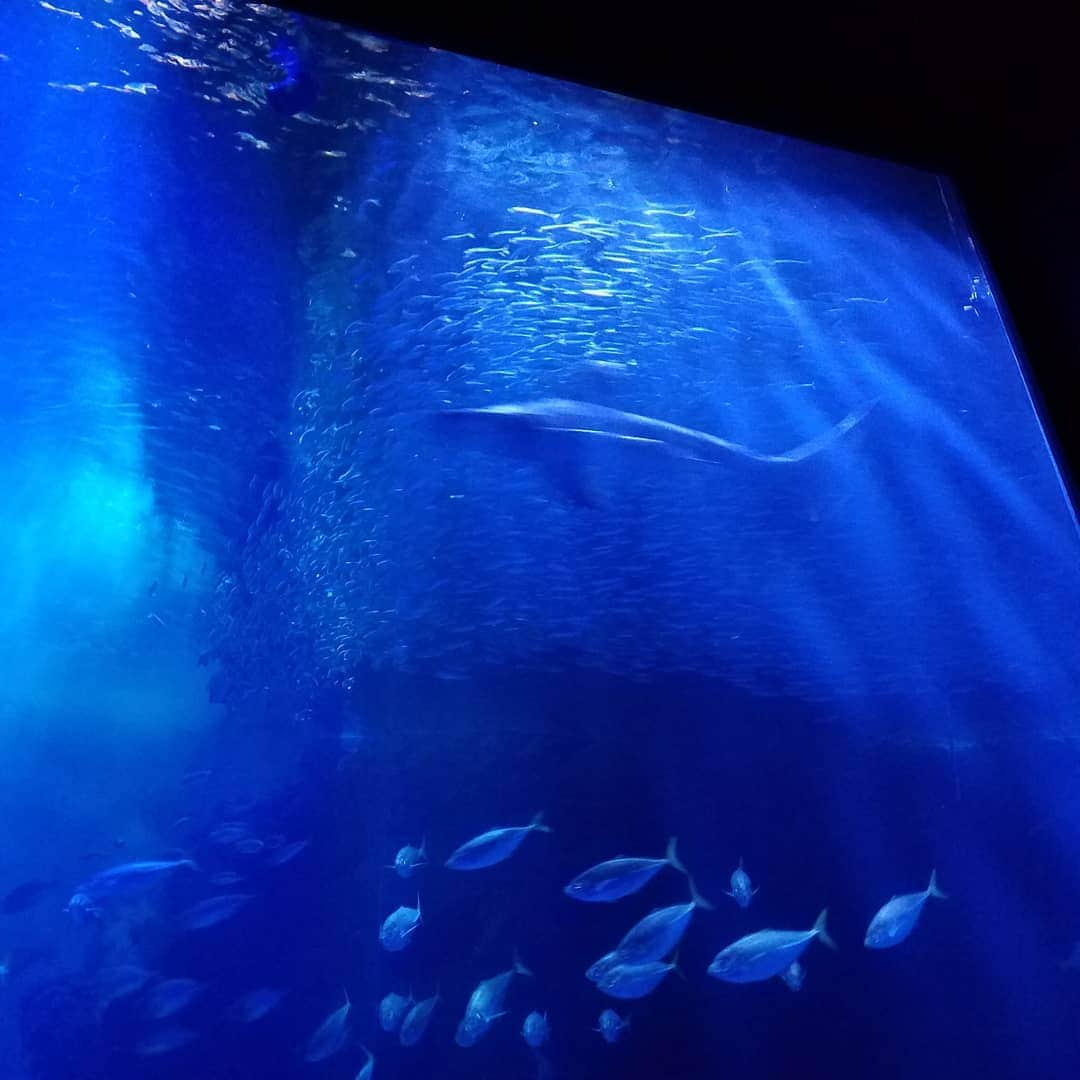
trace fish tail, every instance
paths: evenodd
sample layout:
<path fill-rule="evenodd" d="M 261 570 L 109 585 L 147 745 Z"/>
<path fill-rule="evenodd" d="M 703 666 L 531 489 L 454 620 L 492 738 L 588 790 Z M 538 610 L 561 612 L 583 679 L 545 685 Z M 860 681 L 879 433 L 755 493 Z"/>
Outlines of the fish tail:
<path fill-rule="evenodd" d="M 876 405 L 878 399 L 871 399 L 821 434 L 781 454 L 768 456 L 770 460 L 795 463 L 804 460 L 817 454 L 860 423 Z"/>
<path fill-rule="evenodd" d="M 518 974 L 530 977 L 534 977 L 534 973 L 524 965 L 516 949 L 513 955 L 513 971 Z"/>
<path fill-rule="evenodd" d="M 709 911 L 715 910 L 715 905 L 702 896 L 697 890 L 692 877 L 687 873 L 690 893 L 694 906 Z"/>
<path fill-rule="evenodd" d="M 685 981 L 687 981 L 685 974 L 679 964 L 680 947 L 677 947 L 670 961 L 672 968 L 677 975 Z"/>
<path fill-rule="evenodd" d="M 928 895 L 940 899 L 948 899 L 948 895 L 943 892 L 937 887 L 936 869 L 932 871 L 927 891 Z"/>
<path fill-rule="evenodd" d="M 677 836 L 672 836 L 669 840 L 667 847 L 665 856 L 666 860 L 672 867 L 685 875 L 689 878 L 689 874 L 685 866 L 682 864 L 677 855 Z"/>
<path fill-rule="evenodd" d="M 548 833 L 553 833 L 552 829 L 544 823 L 544 812 L 540 811 L 535 814 L 529 826 L 536 830 Z"/>
<path fill-rule="evenodd" d="M 826 946 L 835 951 L 838 950 L 838 946 L 828 933 L 826 927 L 826 921 L 828 913 L 828 908 L 822 910 L 814 924 L 813 931 Z"/>

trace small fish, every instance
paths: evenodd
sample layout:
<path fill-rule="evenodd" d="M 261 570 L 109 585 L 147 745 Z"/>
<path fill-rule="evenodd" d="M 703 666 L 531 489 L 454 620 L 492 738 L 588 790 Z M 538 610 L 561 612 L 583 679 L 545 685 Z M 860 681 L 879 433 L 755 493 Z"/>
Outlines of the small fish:
<path fill-rule="evenodd" d="M 664 867 L 668 865 L 689 877 L 689 873 L 678 859 L 676 851 L 677 839 L 673 837 L 669 840 L 665 857 L 661 859 L 637 858 L 620 856 L 598 864 L 583 872 L 564 887 L 564 893 L 573 899 L 589 902 L 613 902 L 638 891 Z"/>
<path fill-rule="evenodd" d="M 263 840 L 253 837 L 247 837 L 235 843 L 234 848 L 238 853 L 246 855 L 252 855 L 257 854 L 262 851 L 265 846 Z"/>
<path fill-rule="evenodd" d="M 546 217 L 554 221 L 559 220 L 559 214 L 555 214 L 535 208 L 523 206 L 514 206 L 509 208 L 509 212 L 514 213 Z"/>
<path fill-rule="evenodd" d="M 549 1025 L 546 1011 L 543 1015 L 534 1010 L 525 1018 L 522 1029 L 522 1035 L 526 1043 L 534 1049 L 541 1047 L 549 1038 Z"/>
<path fill-rule="evenodd" d="M 180 1011 L 196 998 L 205 988 L 205 983 L 189 978 L 175 978 L 161 981 L 152 988 L 147 997 L 146 1004 L 146 1015 L 152 1019 L 159 1020 L 164 1019 Z"/>
<path fill-rule="evenodd" d="M 229 887 L 240 883 L 245 880 L 244 876 L 234 871 L 224 871 L 211 876 L 209 880 L 211 884 L 217 887 Z"/>
<path fill-rule="evenodd" d="M 394 992 L 389 992 L 380 1002 L 378 1008 L 378 1015 L 380 1026 L 385 1033 L 396 1033 L 400 1027 L 405 1016 L 411 1007 L 413 1002 L 412 996 L 406 997 Z"/>
<path fill-rule="evenodd" d="M 529 825 L 521 827 L 507 827 L 492 829 L 463 844 L 450 856 L 445 865 L 449 868 L 459 870 L 473 870 L 489 867 L 505 860 L 514 853 L 528 834 L 535 830 L 549 833 L 553 830 L 542 823 L 542 814 L 538 813 Z"/>
<path fill-rule="evenodd" d="M 197 1038 L 195 1033 L 185 1028 L 174 1026 L 169 1026 L 152 1033 L 141 1040 L 136 1045 L 136 1054 L 143 1057 L 154 1056 L 172 1052 L 189 1044 Z"/>
<path fill-rule="evenodd" d="M 676 961 L 668 962 L 657 960 L 638 964 L 616 964 L 603 974 L 596 984 L 601 991 L 610 996 L 622 999 L 638 999 L 651 993 L 670 972 L 677 969 Z"/>
<path fill-rule="evenodd" d="M 794 960 L 791 964 L 785 971 L 781 973 L 780 977 L 787 987 L 794 992 L 801 990 L 805 977 L 805 969 L 798 960 Z"/>
<path fill-rule="evenodd" d="M 213 774 L 211 769 L 202 769 L 188 772 L 182 778 L 181 783 L 186 786 L 199 784 L 209 779 Z"/>
<path fill-rule="evenodd" d="M 417 895 L 417 904 L 415 908 L 401 906 L 387 916 L 380 928 L 379 940 L 386 951 L 401 951 L 410 943 L 411 936 L 422 921 L 419 895 Z"/>
<path fill-rule="evenodd" d="M 310 845 L 308 840 L 293 841 L 277 848 L 266 858 L 267 865 L 282 865 L 291 861 Z"/>
<path fill-rule="evenodd" d="M 731 890 L 725 894 L 731 896 L 741 908 L 747 908 L 750 904 L 753 896 L 758 890 L 753 887 L 750 879 L 743 867 L 743 861 L 741 857 L 738 866 L 733 872 L 730 879 Z"/>
<path fill-rule="evenodd" d="M 877 949 L 888 948 L 897 945 L 908 937 L 917 923 L 926 900 L 931 897 L 946 899 L 946 895 L 939 890 L 936 883 L 936 871 L 932 871 L 927 889 L 922 892 L 894 896 L 873 917 L 866 933 L 864 944 L 866 948 Z"/>
<path fill-rule="evenodd" d="M 419 848 L 408 845 L 402 847 L 398 852 L 392 867 L 400 877 L 407 879 L 428 863 L 426 848 L 426 840 L 422 840 Z"/>
<path fill-rule="evenodd" d="M 438 992 L 433 996 L 416 1003 L 409 1011 L 402 1022 L 399 1035 L 399 1040 L 402 1046 L 412 1046 L 417 1044 L 423 1037 L 429 1025 L 433 1011 L 440 998 Z"/>
<path fill-rule="evenodd" d="M 665 216 L 677 218 L 690 219 L 695 217 L 696 211 L 693 207 L 682 211 L 677 211 L 665 208 L 652 206 L 642 211 L 643 216 Z"/>
<path fill-rule="evenodd" d="M 203 929 L 217 924 L 231 917 L 254 898 L 249 894 L 224 894 L 203 900 L 187 910 L 180 918 L 180 925 L 187 930 Z"/>
<path fill-rule="evenodd" d="M 355 1080 L 370 1080 L 372 1079 L 375 1060 L 374 1056 L 367 1048 L 362 1046 L 367 1059 L 366 1063 L 359 1071 L 356 1076 Z"/>
<path fill-rule="evenodd" d="M 456 1029 L 455 1042 L 462 1047 L 472 1046 L 484 1035 L 495 1020 L 504 1015 L 503 1004 L 512 979 L 518 974 L 531 976 L 532 972 L 515 957 L 513 966 L 507 971 L 480 982 L 470 997 L 463 1018 Z"/>
<path fill-rule="evenodd" d="M 253 990 L 236 1000 L 229 1010 L 230 1017 L 237 1022 L 246 1023 L 253 1023 L 262 1019 L 278 1006 L 285 996 L 285 991 L 273 988 L 266 987 Z"/>
<path fill-rule="evenodd" d="M 0 911 L 8 915 L 24 911 L 38 904 L 47 894 L 58 886 L 58 882 L 50 880 L 33 879 L 16 886 L 7 893 L 0 904 Z"/>
<path fill-rule="evenodd" d="M 609 1008 L 602 1011 L 599 1018 L 599 1026 L 596 1030 L 601 1034 L 605 1042 L 611 1044 L 618 1043 L 630 1026 L 630 1021 L 621 1017 L 613 1010 Z"/>
<path fill-rule="evenodd" d="M 800 956 L 815 938 L 820 937 L 822 943 L 834 949 L 836 945 L 828 935 L 826 929 L 827 908 L 821 912 L 812 928 L 807 931 L 764 930 L 745 936 L 719 952 L 707 969 L 708 974 L 723 981 L 738 983 L 761 981 L 782 974 Z"/>
<path fill-rule="evenodd" d="M 305 1061 L 310 1062 L 322 1061 L 337 1053 L 345 1044 L 348 1033 L 348 1017 L 351 1006 L 347 991 L 343 991 L 345 995 L 345 1004 L 330 1013 L 314 1032 L 309 1040 L 305 1053 Z"/>
<path fill-rule="evenodd" d="M 152 977 L 152 973 L 136 965 L 120 965 L 102 970 L 97 980 L 101 1008 L 105 1009 L 114 1001 L 130 996 L 143 988 Z"/>
<path fill-rule="evenodd" d="M 250 836 L 250 827 L 244 822 L 226 822 L 216 827 L 209 835 L 210 841 L 221 846 L 235 844 Z"/>

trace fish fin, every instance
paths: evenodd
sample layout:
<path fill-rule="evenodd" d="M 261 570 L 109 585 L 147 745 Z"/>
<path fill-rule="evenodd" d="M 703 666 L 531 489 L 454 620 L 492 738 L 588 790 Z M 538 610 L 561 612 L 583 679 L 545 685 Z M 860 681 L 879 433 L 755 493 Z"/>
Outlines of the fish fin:
<path fill-rule="evenodd" d="M 515 973 L 530 977 L 534 977 L 534 973 L 524 965 L 516 949 L 513 956 L 513 969 Z"/>
<path fill-rule="evenodd" d="M 927 895 L 940 899 L 948 899 L 948 895 L 943 892 L 937 887 L 936 870 L 932 870 L 929 885 L 927 891 Z"/>
<path fill-rule="evenodd" d="M 687 875 L 692 901 L 694 905 L 708 911 L 714 911 L 716 906 L 702 896 L 697 890 L 691 876 Z"/>
<path fill-rule="evenodd" d="M 539 810 L 533 818 L 530 824 L 531 828 L 551 834 L 553 831 L 550 827 L 544 824 L 544 812 Z"/>
<path fill-rule="evenodd" d="M 419 849 L 419 853 L 426 863 L 427 858 L 426 839 L 426 834 L 422 837 L 421 844 Z"/>
<path fill-rule="evenodd" d="M 813 930 L 820 939 L 826 946 L 835 951 L 838 950 L 838 946 L 828 933 L 826 927 L 826 922 L 828 911 L 827 907 L 821 911 L 814 925 Z"/>
<path fill-rule="evenodd" d="M 677 854 L 677 836 L 672 836 L 669 840 L 666 851 L 665 856 L 666 861 L 675 869 L 689 877 L 689 874 L 685 866 L 679 860 Z"/>
<path fill-rule="evenodd" d="M 535 460 L 540 466 L 548 481 L 566 501 L 577 507 L 588 509 L 598 509 L 600 504 L 596 493 L 587 480 L 584 466 L 580 460 L 567 454 L 558 453 L 545 456 L 538 455 Z"/>
<path fill-rule="evenodd" d="M 420 898 L 419 892 L 417 892 L 417 921 L 418 923 L 422 921 L 422 916 Z"/>
<path fill-rule="evenodd" d="M 738 869 L 742 870 L 744 867 L 744 861 L 742 856 L 740 856 L 738 864 Z"/>

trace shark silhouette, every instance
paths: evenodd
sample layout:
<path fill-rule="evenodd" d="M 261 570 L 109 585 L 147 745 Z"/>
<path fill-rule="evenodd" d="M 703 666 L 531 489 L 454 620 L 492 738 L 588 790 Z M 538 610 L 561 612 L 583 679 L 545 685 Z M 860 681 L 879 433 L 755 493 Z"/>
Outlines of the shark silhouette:
<path fill-rule="evenodd" d="M 815 456 L 861 422 L 876 402 L 868 402 L 822 433 L 783 452 L 771 454 L 697 430 L 642 415 L 576 400 L 550 398 L 481 408 L 443 410 L 434 414 L 437 430 L 446 438 L 538 464 L 565 495 L 578 505 L 595 506 L 596 501 L 584 482 L 582 456 L 589 444 L 633 448 L 665 457 L 717 465 L 737 459 L 763 465 L 792 465 Z"/>

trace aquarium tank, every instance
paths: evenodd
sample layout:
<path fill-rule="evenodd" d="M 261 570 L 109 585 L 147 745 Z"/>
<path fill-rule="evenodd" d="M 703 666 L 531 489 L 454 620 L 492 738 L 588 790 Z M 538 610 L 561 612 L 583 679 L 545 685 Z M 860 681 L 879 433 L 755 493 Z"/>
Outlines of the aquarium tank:
<path fill-rule="evenodd" d="M 491 1078 L 1068 1077 L 1080 1069 L 1080 653 L 1080 538 L 1066 485 L 989 271 L 948 176 L 661 107 L 238 0 L 19 0 L 10 4 L 0 63 L 4 105 L 0 602 L 0 1072 L 5 1080 Z"/>

